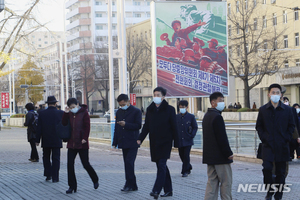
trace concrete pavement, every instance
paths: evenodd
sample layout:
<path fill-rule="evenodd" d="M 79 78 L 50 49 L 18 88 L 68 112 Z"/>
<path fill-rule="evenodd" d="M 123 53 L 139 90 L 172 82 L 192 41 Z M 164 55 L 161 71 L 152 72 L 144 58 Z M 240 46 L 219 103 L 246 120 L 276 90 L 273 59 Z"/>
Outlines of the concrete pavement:
<path fill-rule="evenodd" d="M 76 159 L 75 168 L 78 185 L 78 189 L 77 193 L 68 195 L 64 193 L 68 189 L 67 180 L 67 164 L 65 143 L 61 153 L 60 183 L 46 182 L 43 176 L 42 153 L 41 148 L 38 147 L 40 162 L 36 163 L 29 162 L 30 146 L 26 138 L 26 129 L 22 128 L 13 128 L 0 130 L 0 199 L 11 199 L 15 200 L 22 199 L 30 200 L 35 199 L 63 199 L 107 199 L 111 200 L 120 199 L 137 200 L 152 199 L 149 195 L 155 179 L 156 173 L 156 169 L 155 164 L 150 161 L 149 152 L 149 148 L 140 148 L 136 162 L 136 173 L 139 190 L 135 192 L 128 193 L 124 193 L 119 190 L 123 187 L 125 181 L 122 156 L 121 151 L 112 149 L 108 144 L 92 142 L 90 144 L 90 163 L 95 169 L 99 177 L 100 186 L 96 191 L 93 187 L 93 184 L 80 162 L 79 155 Z M 172 178 L 173 184 L 173 197 L 164 198 L 167 200 L 179 199 L 196 200 L 203 200 L 204 196 L 207 178 L 206 173 L 206 165 L 203 165 L 201 156 L 197 155 L 191 155 L 191 161 L 193 168 L 191 175 L 186 178 L 182 178 L 180 173 L 181 169 L 181 163 L 177 152 L 174 152 L 168 163 Z M 232 186 L 233 199 L 244 200 L 255 199 L 264 199 L 265 193 L 255 193 L 237 192 L 239 183 L 244 184 L 258 184 L 263 182 L 262 169 L 260 164 L 236 161 L 232 164 L 233 174 L 233 188 Z M 286 183 L 291 184 L 291 192 L 284 194 L 283 199 L 291 200 L 300 199 L 299 190 L 300 192 L 300 166 L 300 162 L 295 161 L 290 164 L 290 170 Z"/>

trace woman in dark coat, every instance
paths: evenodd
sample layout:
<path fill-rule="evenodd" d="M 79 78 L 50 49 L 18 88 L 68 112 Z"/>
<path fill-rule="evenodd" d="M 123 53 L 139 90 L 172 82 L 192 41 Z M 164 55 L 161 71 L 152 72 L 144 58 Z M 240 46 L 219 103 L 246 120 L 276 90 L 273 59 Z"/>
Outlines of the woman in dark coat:
<path fill-rule="evenodd" d="M 24 125 L 25 126 L 27 126 L 27 137 L 29 144 L 30 142 L 31 150 L 31 155 L 29 161 L 34 162 L 39 162 L 39 158 L 35 142 L 36 134 L 36 126 L 35 128 L 33 124 L 34 120 L 34 115 L 38 115 L 34 110 L 34 105 L 31 103 L 27 103 L 25 106 L 28 112 L 26 115 L 26 119 Z"/>
<path fill-rule="evenodd" d="M 89 158 L 88 154 L 89 144 L 88 139 L 90 131 L 90 117 L 88 113 L 86 105 L 80 105 L 79 107 L 78 101 L 74 98 L 70 98 L 67 102 L 67 106 L 63 115 L 62 123 L 65 127 L 70 121 L 71 129 L 71 136 L 67 144 L 68 151 L 67 158 L 67 163 L 68 181 L 69 189 L 65 192 L 68 194 L 77 191 L 77 184 L 74 167 L 74 164 L 77 153 L 79 154 L 82 163 L 84 168 L 85 168 L 93 182 L 95 189 L 99 188 L 98 177 L 95 171 L 89 162 Z"/>
<path fill-rule="evenodd" d="M 146 137 L 149 132 L 151 161 L 156 163 L 157 169 L 157 175 L 156 180 L 154 186 L 150 195 L 157 199 L 163 187 L 165 194 L 161 195 L 163 197 L 172 196 L 172 185 L 170 173 L 168 168 L 166 164 L 168 159 L 170 158 L 173 140 L 174 140 L 177 147 L 177 141 L 178 135 L 177 131 L 176 118 L 175 108 L 169 105 L 164 99 L 166 94 L 166 90 L 162 87 L 158 87 L 154 89 L 154 96 L 153 101 L 147 109 L 146 114 L 145 123 L 137 141 L 140 145 Z"/>

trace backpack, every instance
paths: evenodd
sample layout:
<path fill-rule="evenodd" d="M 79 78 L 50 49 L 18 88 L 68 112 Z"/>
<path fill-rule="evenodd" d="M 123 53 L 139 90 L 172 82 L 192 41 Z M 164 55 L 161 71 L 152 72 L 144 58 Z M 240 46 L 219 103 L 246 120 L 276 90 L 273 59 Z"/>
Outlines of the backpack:
<path fill-rule="evenodd" d="M 35 132 L 37 131 L 38 121 L 39 114 L 37 112 L 33 112 L 34 116 L 34 119 L 32 123 L 32 126 Z"/>

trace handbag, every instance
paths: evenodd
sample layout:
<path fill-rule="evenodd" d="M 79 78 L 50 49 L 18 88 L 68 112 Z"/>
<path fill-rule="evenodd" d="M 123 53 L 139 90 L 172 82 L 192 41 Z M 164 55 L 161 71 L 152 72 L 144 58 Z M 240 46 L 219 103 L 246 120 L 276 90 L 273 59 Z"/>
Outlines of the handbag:
<path fill-rule="evenodd" d="M 71 135 L 71 127 L 69 119 L 68 122 L 67 126 L 65 126 L 61 123 L 63 122 L 61 120 L 56 126 L 56 132 L 59 138 L 63 140 L 63 142 L 67 142 L 70 139 Z"/>

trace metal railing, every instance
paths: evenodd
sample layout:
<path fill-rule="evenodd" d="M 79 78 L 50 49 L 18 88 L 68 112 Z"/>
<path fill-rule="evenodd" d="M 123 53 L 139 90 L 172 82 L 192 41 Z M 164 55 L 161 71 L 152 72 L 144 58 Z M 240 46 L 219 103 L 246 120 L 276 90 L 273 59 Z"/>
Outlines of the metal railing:
<path fill-rule="evenodd" d="M 248 155 L 255 156 L 258 148 L 259 141 L 257 133 L 254 127 L 255 123 L 243 123 L 239 124 L 226 124 L 226 130 L 230 146 L 234 154 L 243 154 Z M 110 123 L 98 122 L 91 122 L 91 130 L 90 137 L 94 138 L 105 139 L 111 139 L 111 127 Z M 201 124 L 200 124 L 196 135 L 194 139 L 194 144 L 192 148 L 195 149 L 202 149 L 203 145 L 202 136 L 202 128 Z M 244 127 L 241 126 L 248 126 Z"/>

